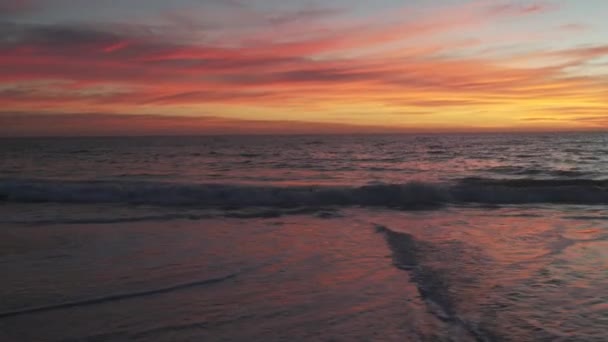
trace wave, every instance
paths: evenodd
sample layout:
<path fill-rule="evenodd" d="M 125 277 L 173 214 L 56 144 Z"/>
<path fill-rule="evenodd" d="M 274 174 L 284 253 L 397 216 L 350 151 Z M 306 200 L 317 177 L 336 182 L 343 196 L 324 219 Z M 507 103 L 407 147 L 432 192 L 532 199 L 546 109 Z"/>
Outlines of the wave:
<path fill-rule="evenodd" d="M 181 220 L 198 220 L 212 218 L 215 216 L 208 214 L 165 214 L 163 215 L 149 215 L 129 217 L 104 217 L 82 218 L 65 218 L 43 219 L 30 218 L 18 219 L 0 219 L 0 224 L 24 224 L 41 226 L 42 225 L 55 225 L 60 224 L 64 225 L 91 224 L 110 224 L 125 223 L 144 222 L 151 221 L 156 222 L 160 221 Z M 230 217 L 228 212 L 222 217 Z M 263 215 L 264 213 L 259 214 Z"/>
<path fill-rule="evenodd" d="M 587 177 L 592 176 L 592 173 L 583 171 L 575 170 L 556 170 L 552 169 L 532 168 L 521 166 L 499 166 L 485 169 L 485 171 L 497 174 L 501 174 L 507 176 L 536 176 L 545 175 L 549 177 L 579 179 L 583 177 Z"/>
<path fill-rule="evenodd" d="M 52 225 L 111 224 L 143 222 L 157 222 L 177 220 L 197 220 L 219 218 L 250 219 L 259 218 L 265 219 L 282 217 L 288 215 L 303 215 L 307 214 L 322 219 L 331 219 L 343 217 L 339 210 L 335 208 L 308 207 L 292 208 L 270 208 L 256 207 L 254 208 L 245 208 L 241 210 L 206 211 L 203 213 L 171 213 L 156 215 L 126 216 L 124 217 L 106 217 L 107 213 L 102 212 L 97 217 L 75 218 L 67 217 L 63 218 L 59 217 L 54 217 L 50 219 L 31 217 L 27 215 L 19 219 L 4 219 L 0 218 L 0 225 L 4 224 L 23 225 L 35 225 L 37 226 Z"/>
<path fill-rule="evenodd" d="M 553 204 L 574 204 L 595 205 L 608 204 L 608 180 L 577 179 L 557 180 L 515 179 L 509 180 L 497 179 L 468 178 L 456 182 L 448 183 L 430 183 L 414 182 L 403 184 L 378 184 L 355 187 L 303 186 L 264 186 L 213 184 L 192 184 L 134 181 L 77 181 L 0 179 L 0 201 L 22 203 L 50 202 L 59 203 L 117 203 L 168 206 L 216 207 L 223 208 L 263 207 L 293 208 L 298 207 L 348 206 L 372 206 L 395 207 L 405 209 L 431 208 L 452 204 L 470 204 L 474 203 L 491 205 L 544 203 Z"/>

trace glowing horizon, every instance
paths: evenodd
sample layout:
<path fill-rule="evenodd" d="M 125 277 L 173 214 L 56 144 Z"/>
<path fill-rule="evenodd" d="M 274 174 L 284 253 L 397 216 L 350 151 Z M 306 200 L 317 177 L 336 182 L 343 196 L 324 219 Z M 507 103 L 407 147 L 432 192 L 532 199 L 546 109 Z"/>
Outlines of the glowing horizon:
<path fill-rule="evenodd" d="M 267 0 L 241 1 L 236 0 L 122 1 L 110 6 L 93 1 L 43 0 L 0 1 L 0 106 L 0 135 L 52 135 L 242 133 L 457 131 L 601 130 L 608 128 L 608 25 L 601 14 L 608 13 L 608 3 L 601 1 L 488 1 L 478 0 L 408 1 L 386 0 L 373 2 L 336 0 L 327 2 Z"/>

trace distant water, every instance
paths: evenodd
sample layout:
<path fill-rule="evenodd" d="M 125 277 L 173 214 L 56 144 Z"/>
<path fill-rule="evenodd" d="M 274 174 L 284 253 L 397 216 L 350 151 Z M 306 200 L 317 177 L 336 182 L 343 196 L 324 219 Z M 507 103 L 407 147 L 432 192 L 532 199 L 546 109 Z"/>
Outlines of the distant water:
<path fill-rule="evenodd" d="M 0 291 L 0 341 L 58 341 L 90 339 L 103 341 L 294 340 L 545 341 L 605 341 L 608 337 L 608 133 L 570 134 L 508 134 L 204 137 L 58 138 L 0 139 L 0 271 L 5 279 Z"/>
<path fill-rule="evenodd" d="M 97 202 L 142 203 L 172 205 L 260 205 L 281 206 L 320 205 L 372 205 L 409 206 L 448 202 L 507 203 L 559 203 L 608 204 L 608 134 L 547 134 L 543 135 L 505 134 L 501 135 L 355 136 L 115 138 L 25 139 L 3 140 L 0 149 L 0 198 L 10 202 Z"/>

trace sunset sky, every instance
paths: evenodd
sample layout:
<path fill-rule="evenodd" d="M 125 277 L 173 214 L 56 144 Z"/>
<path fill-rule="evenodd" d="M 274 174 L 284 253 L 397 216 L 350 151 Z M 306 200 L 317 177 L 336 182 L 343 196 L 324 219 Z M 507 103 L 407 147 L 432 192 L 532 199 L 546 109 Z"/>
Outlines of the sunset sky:
<path fill-rule="evenodd" d="M 75 135 L 237 133 L 318 133 L 347 132 L 531 130 L 600 130 L 608 127 L 608 0 L 502 1 L 424 0 L 223 0 L 0 0 L 0 135 Z"/>

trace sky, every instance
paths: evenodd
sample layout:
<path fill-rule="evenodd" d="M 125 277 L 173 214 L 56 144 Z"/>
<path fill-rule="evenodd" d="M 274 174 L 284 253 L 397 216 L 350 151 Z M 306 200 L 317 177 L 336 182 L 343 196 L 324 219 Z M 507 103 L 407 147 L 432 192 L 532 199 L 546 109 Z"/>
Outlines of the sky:
<path fill-rule="evenodd" d="M 45 135 L 99 135 L 402 132 L 604 130 L 608 127 L 608 1 L 601 0 L 435 0 L 300 0 L 0 0 L 0 136 Z"/>

